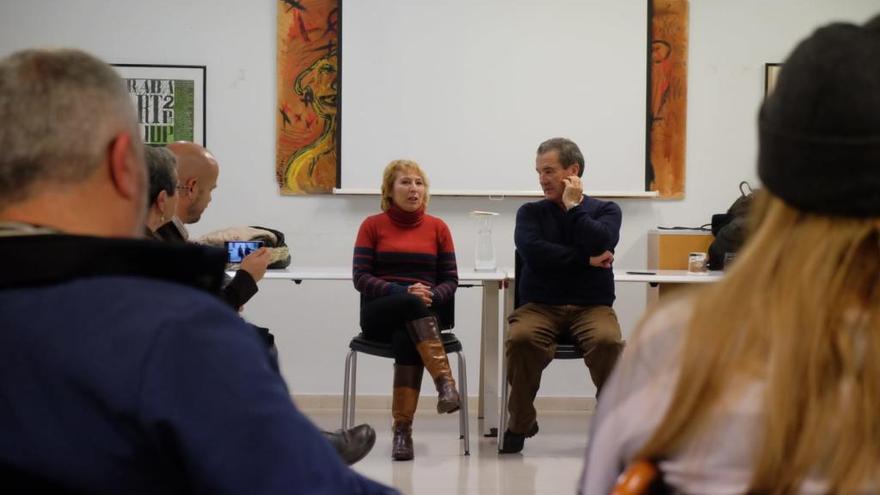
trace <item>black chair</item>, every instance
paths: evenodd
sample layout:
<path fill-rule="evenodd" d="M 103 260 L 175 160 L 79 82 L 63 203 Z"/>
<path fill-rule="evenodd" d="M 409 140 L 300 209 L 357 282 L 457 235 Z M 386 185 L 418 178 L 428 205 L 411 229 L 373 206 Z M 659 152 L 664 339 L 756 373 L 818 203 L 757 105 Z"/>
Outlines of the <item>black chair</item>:
<path fill-rule="evenodd" d="M 447 303 L 434 308 L 440 325 L 442 343 L 447 354 L 456 353 L 458 360 L 458 377 L 461 406 L 459 413 L 460 437 L 463 441 L 464 455 L 469 455 L 469 428 L 466 362 L 461 343 L 451 330 L 454 326 L 454 299 Z M 390 343 L 379 342 L 368 339 L 361 333 L 351 339 L 349 346 L 350 350 L 345 358 L 345 372 L 343 396 L 342 429 L 348 429 L 354 426 L 355 418 L 357 360 L 358 353 L 393 359 L 393 351 Z M 364 302 L 362 297 L 361 304 Z"/>
<path fill-rule="evenodd" d="M 504 436 L 507 430 L 508 412 L 507 407 L 508 403 L 509 385 L 507 381 L 507 359 L 506 350 L 502 353 L 502 382 L 501 413 L 498 437 L 498 446 L 499 452 L 504 443 Z M 556 350 L 554 355 L 554 359 L 582 359 L 583 355 L 582 351 L 571 339 L 569 335 L 563 335 L 557 342 Z M 515 251 L 515 274 L 514 285 L 514 309 L 520 306 L 518 285 L 520 278 L 522 266 L 522 259 L 518 252 Z M 504 336 L 505 341 L 509 336 Z"/>

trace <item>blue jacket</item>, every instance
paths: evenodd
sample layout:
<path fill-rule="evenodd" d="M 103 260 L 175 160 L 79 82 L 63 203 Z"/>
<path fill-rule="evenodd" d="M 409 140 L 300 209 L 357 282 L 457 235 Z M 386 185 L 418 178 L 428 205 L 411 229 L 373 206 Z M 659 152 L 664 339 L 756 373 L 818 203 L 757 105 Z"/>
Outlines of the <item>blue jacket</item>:
<path fill-rule="evenodd" d="M 566 212 L 555 203 L 545 200 L 523 204 L 517 212 L 515 232 L 515 246 L 524 263 L 517 281 L 520 305 L 531 302 L 547 304 L 598 305 L 612 305 L 615 298 L 612 269 L 589 266 L 589 257 L 598 255 L 607 250 L 613 252 L 618 242 L 622 216 L 619 206 L 612 202 L 602 201 L 584 196 L 582 203 Z"/>
<path fill-rule="evenodd" d="M 173 246 L 152 241 L 115 240 L 59 235 L 0 237 L 0 257 L 17 262 L 6 270 L 0 284 L 0 476 L 4 490 L 12 486 L 27 492 L 47 487 L 74 493 L 110 494 L 199 493 L 209 494 L 354 493 L 392 493 L 390 489 L 367 480 L 343 465 L 330 445 L 293 404 L 283 381 L 272 369 L 266 351 L 255 332 L 211 292 L 219 289 L 225 258 L 223 251 L 193 246 Z"/>

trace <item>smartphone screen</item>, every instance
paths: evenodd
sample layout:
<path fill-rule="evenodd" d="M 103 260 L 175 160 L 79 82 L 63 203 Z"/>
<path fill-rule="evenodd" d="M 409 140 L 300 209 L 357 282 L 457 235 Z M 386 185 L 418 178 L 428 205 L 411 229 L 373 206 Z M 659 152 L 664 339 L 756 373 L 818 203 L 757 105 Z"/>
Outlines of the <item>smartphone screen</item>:
<path fill-rule="evenodd" d="M 263 241 L 227 241 L 226 244 L 228 263 L 240 263 L 249 254 L 263 246 Z"/>

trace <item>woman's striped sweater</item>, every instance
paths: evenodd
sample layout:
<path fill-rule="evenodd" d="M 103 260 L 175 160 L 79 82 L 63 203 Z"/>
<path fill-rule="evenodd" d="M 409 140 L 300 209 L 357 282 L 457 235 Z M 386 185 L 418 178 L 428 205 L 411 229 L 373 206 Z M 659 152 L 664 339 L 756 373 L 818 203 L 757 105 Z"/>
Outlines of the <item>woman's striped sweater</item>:
<path fill-rule="evenodd" d="M 368 217 L 361 224 L 355 244 L 353 260 L 353 279 L 355 288 L 369 300 L 395 293 L 406 291 L 406 287 L 418 282 L 430 287 L 433 293 L 434 304 L 441 304 L 451 299 L 458 285 L 457 267 L 452 237 L 448 227 L 441 219 L 424 213 L 424 208 L 414 212 L 406 212 L 393 205 L 388 211 Z"/>

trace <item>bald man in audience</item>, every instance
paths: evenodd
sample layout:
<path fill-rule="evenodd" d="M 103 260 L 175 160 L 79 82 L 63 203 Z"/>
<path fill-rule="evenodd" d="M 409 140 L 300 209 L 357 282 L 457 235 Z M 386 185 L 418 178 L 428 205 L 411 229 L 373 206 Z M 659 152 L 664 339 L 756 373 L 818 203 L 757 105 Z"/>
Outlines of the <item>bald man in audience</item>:
<path fill-rule="evenodd" d="M 166 147 L 147 147 L 146 161 L 151 183 L 150 191 L 159 190 L 159 184 L 185 192 L 177 194 L 174 198 L 175 205 L 185 197 L 188 201 L 187 206 L 175 211 L 187 222 L 197 221 L 211 200 L 211 192 L 216 185 L 219 171 L 216 160 L 206 149 L 193 143 L 179 142 Z M 362 459 L 373 449 L 376 437 L 375 431 L 369 424 L 360 424 L 346 430 L 326 431 L 322 432 L 347 464 L 352 464 Z M 184 242 L 187 236 L 186 230 L 175 216 L 171 221 L 156 228 L 147 223 L 152 237 L 173 242 Z M 235 289 L 236 279 L 255 285 L 247 272 L 240 270 L 236 277 L 226 284 L 221 296 L 237 310 L 244 301 L 236 302 L 234 296 L 240 293 Z M 274 368 L 279 371 L 277 353 L 273 336 L 268 329 L 252 325 L 266 345 Z M 244 259 L 249 262 L 257 263 L 260 275 L 266 271 L 261 258 L 251 255 Z M 169 148 L 176 150 L 180 158 L 176 158 Z"/>
<path fill-rule="evenodd" d="M 141 240 L 147 204 L 147 173 L 134 107 L 121 79 L 106 63 L 78 50 L 28 50 L 0 59 L 0 248 L 0 258 L 11 260 L 0 279 L 0 482 L 4 493 L 78 493 L 101 494 L 205 493 L 218 494 L 335 493 L 385 494 L 394 492 L 347 469 L 325 439 L 295 407 L 283 380 L 272 368 L 261 341 L 236 313 L 210 293 L 218 291 L 226 259 L 223 250 L 185 244 L 173 245 Z"/>
<path fill-rule="evenodd" d="M 178 205 L 177 216 L 186 224 L 193 224 L 199 221 L 203 213 L 212 200 L 212 193 L 217 185 L 219 174 L 218 162 L 211 152 L 200 145 L 190 142 L 178 142 L 167 145 L 169 149 L 177 158 L 179 169 L 179 186 L 184 193 Z"/>
<path fill-rule="evenodd" d="M 219 166 L 214 156 L 202 146 L 191 142 L 178 142 L 166 146 L 176 157 L 178 168 L 178 181 L 179 195 L 176 217 L 156 232 L 162 239 L 185 242 L 189 236 L 184 224 L 193 224 L 199 221 L 212 199 L 212 192 L 216 188 L 219 174 Z M 223 287 L 223 299 L 238 310 L 259 291 L 257 284 L 263 277 L 270 262 L 270 254 L 268 248 L 260 248 L 244 258 L 235 276 Z"/>

